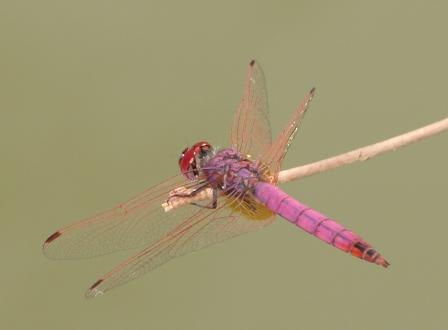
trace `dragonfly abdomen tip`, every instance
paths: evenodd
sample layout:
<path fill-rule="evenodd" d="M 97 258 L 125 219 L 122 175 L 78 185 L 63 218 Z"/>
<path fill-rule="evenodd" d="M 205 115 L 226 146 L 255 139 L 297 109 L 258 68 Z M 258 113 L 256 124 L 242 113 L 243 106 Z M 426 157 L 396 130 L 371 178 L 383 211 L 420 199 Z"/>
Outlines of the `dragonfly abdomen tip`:
<path fill-rule="evenodd" d="M 389 268 L 387 267 L 391 264 L 381 256 L 374 262 L 377 264 L 385 268 Z"/>

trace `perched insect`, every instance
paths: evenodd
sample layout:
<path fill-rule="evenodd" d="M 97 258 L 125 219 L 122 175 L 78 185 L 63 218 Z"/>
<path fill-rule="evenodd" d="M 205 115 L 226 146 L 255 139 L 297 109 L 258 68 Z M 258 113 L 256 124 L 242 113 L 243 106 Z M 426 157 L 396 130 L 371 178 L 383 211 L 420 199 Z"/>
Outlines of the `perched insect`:
<path fill-rule="evenodd" d="M 114 251 L 145 246 L 143 250 L 123 262 L 95 282 L 86 292 L 86 296 L 92 297 L 125 283 L 157 267 L 170 259 L 241 234 L 259 229 L 273 222 L 276 215 L 280 216 L 330 245 L 361 259 L 386 267 L 390 264 L 369 244 L 358 235 L 348 230 L 333 220 L 296 200 L 277 187 L 277 177 L 287 149 L 314 94 L 314 88 L 307 94 L 304 101 L 293 114 L 285 129 L 272 142 L 267 106 L 267 97 L 264 76 L 258 63 L 250 61 L 242 99 L 235 117 L 230 138 L 231 148 L 215 149 L 207 142 L 203 141 L 183 150 L 179 162 L 181 173 L 150 188 L 126 202 L 95 216 L 62 228 L 50 236 L 44 243 L 44 253 L 51 258 L 60 259 L 90 257 L 106 254 Z M 199 203 L 190 203 L 167 213 L 161 205 L 174 199 L 190 198 L 207 190 L 212 191 L 212 198 Z"/>

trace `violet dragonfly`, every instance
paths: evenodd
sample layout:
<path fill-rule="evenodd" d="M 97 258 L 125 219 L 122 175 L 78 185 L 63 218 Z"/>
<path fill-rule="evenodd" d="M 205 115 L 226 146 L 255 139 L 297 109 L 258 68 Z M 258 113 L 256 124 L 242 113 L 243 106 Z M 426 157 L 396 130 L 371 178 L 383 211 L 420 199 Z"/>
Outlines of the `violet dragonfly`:
<path fill-rule="evenodd" d="M 86 292 L 86 297 L 93 297 L 143 275 L 171 259 L 238 235 L 256 230 L 272 223 L 276 214 L 326 243 L 363 260 L 386 267 L 390 264 L 369 244 L 358 235 L 319 212 L 301 203 L 281 190 L 276 184 L 282 161 L 314 94 L 314 88 L 309 92 L 282 132 L 272 141 L 268 115 L 267 94 L 262 69 L 256 61 L 250 61 L 242 98 L 236 114 L 230 136 L 230 148 L 216 149 L 203 140 L 182 151 L 179 163 L 181 173 L 154 186 L 112 209 L 62 228 L 48 237 L 43 246 L 45 255 L 54 259 L 66 259 L 98 256 L 120 250 L 145 246 L 142 250 L 129 258 L 98 279 Z M 210 198 L 197 202 L 192 202 L 169 211 L 165 210 L 161 205 L 168 205 L 175 199 L 191 198 L 207 190 L 211 192 Z"/>

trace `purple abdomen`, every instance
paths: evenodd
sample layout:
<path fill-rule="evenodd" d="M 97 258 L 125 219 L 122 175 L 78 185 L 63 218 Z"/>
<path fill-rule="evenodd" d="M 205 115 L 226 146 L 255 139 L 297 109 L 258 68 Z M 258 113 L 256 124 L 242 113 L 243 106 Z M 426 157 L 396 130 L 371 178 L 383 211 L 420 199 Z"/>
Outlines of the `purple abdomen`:
<path fill-rule="evenodd" d="M 264 182 L 258 182 L 255 186 L 254 193 L 259 201 L 272 211 L 309 233 L 315 236 L 325 242 L 332 245 L 341 250 L 362 259 L 386 267 L 390 264 L 384 258 L 358 235 L 348 230 L 338 223 L 313 209 L 299 202 L 284 192 L 280 188 Z"/>

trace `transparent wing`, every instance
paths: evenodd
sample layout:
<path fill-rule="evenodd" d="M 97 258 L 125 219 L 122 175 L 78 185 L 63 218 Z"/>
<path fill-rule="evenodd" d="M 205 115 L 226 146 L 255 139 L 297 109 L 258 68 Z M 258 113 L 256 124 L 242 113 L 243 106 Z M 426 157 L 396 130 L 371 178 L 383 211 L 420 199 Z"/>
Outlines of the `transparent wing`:
<path fill-rule="evenodd" d="M 315 89 L 314 88 L 309 91 L 303 101 L 293 114 L 290 119 L 284 130 L 280 133 L 272 144 L 260 158 L 262 162 L 268 165 L 272 173 L 276 176 L 280 170 L 282 162 L 286 154 L 287 150 L 291 143 L 297 131 L 303 117 L 306 112 L 311 101 L 314 96 Z"/>
<path fill-rule="evenodd" d="M 103 276 L 90 287 L 86 293 L 86 297 L 94 297 L 107 291 L 139 277 L 175 257 L 183 255 L 188 253 L 222 241 L 263 227 L 271 223 L 274 219 L 271 212 L 270 216 L 260 219 L 253 219 L 239 216 L 241 215 L 237 209 L 239 206 L 231 205 L 239 202 L 237 199 L 222 197 L 218 199 L 218 207 L 214 209 L 200 208 L 196 207 L 197 211 L 174 228 L 158 241 L 149 246 L 137 254 L 126 260 L 111 271 Z"/>
<path fill-rule="evenodd" d="M 230 138 L 231 142 L 231 146 L 244 155 L 250 155 L 257 159 L 270 146 L 272 139 L 268 115 L 268 101 L 265 81 L 262 69 L 257 62 L 254 60 L 250 62 L 244 87 L 243 95 L 238 109 L 235 116 Z"/>
<path fill-rule="evenodd" d="M 173 212 L 164 212 L 161 204 L 167 200 L 171 191 L 179 187 L 195 188 L 207 183 L 199 181 L 189 181 L 182 175 L 178 175 L 150 188 L 126 202 L 97 215 L 64 227 L 52 234 L 45 242 L 43 248 L 45 256 L 55 259 L 82 258 L 103 255 L 114 251 L 138 247 L 155 241 L 162 237 L 185 218 L 197 212 L 197 207 L 183 207 Z"/>

